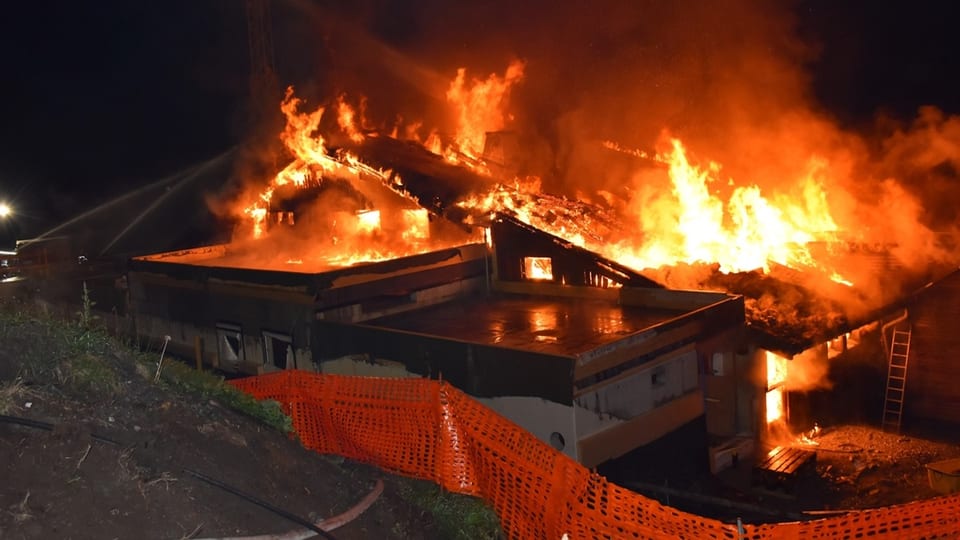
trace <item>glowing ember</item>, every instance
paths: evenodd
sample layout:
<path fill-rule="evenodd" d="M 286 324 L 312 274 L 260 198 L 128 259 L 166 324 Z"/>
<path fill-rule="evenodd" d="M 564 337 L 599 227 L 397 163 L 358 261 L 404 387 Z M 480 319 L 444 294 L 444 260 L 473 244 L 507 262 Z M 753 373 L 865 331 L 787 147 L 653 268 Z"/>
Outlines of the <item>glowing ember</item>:
<path fill-rule="evenodd" d="M 837 283 L 845 285 L 850 287 L 854 286 L 852 282 L 844 278 L 838 273 L 834 272 L 830 277 L 831 280 Z"/>
<path fill-rule="evenodd" d="M 527 280 L 553 280 L 552 265 L 552 259 L 548 257 L 524 257 L 523 262 L 524 270 L 523 274 Z"/>

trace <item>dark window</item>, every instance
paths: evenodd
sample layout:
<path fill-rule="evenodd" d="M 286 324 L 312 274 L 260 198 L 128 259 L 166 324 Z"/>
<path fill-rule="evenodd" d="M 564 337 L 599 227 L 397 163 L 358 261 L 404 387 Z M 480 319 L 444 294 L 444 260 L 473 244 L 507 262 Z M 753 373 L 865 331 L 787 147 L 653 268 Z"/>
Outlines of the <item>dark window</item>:
<path fill-rule="evenodd" d="M 659 366 L 661 367 L 654 368 L 651 374 L 651 387 L 658 387 L 663 386 L 666 382 L 666 370 L 665 366 Z"/>
<path fill-rule="evenodd" d="M 236 367 L 237 364 L 244 362 L 243 336 L 241 326 L 227 323 L 217 323 L 216 328 L 218 347 L 218 354 L 221 366 L 226 367 Z"/>
<path fill-rule="evenodd" d="M 263 331 L 264 357 L 264 363 L 271 363 L 277 368 L 282 369 L 297 368 L 292 345 L 292 337 L 289 335 L 267 331 Z"/>

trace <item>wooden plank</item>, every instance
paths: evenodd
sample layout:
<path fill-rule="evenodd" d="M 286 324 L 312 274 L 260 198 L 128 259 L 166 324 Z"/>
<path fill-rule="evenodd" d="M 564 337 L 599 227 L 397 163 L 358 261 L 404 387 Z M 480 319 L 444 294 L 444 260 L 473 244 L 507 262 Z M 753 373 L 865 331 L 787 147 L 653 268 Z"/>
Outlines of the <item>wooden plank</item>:
<path fill-rule="evenodd" d="M 799 452 L 793 451 L 787 453 L 779 469 L 783 473 L 790 475 L 794 474 L 806 460 L 807 456 Z"/>
<path fill-rule="evenodd" d="M 768 453 L 767 457 L 761 462 L 757 466 L 761 473 L 771 478 L 783 480 L 797 475 L 805 466 L 815 464 L 816 452 L 799 448 L 781 447 L 776 447 Z"/>

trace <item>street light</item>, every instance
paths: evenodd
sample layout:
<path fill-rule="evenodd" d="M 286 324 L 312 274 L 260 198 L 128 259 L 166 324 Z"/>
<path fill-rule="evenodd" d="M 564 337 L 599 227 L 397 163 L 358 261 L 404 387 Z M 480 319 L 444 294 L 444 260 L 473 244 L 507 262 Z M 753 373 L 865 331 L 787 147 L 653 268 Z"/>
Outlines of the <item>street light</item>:
<path fill-rule="evenodd" d="M 0 218 L 6 218 L 12 215 L 13 210 L 8 204 L 4 202 L 0 202 Z"/>

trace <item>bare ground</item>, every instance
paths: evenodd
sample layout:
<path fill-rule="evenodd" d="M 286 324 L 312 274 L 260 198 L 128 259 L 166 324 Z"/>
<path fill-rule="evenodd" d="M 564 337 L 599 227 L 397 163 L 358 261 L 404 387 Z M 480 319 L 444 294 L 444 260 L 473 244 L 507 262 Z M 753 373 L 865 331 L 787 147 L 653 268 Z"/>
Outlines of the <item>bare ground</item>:
<path fill-rule="evenodd" d="M 788 444 L 816 452 L 816 463 L 808 472 L 797 477 L 793 485 L 771 487 L 759 482 L 753 468 L 755 460 L 744 460 L 736 467 L 722 472 L 709 492 L 782 514 L 778 517 L 755 515 L 760 521 L 777 521 L 797 519 L 812 519 L 851 510 L 885 507 L 942 496 L 929 486 L 926 463 L 960 457 L 960 434 L 942 426 L 930 433 L 897 434 L 883 431 L 873 426 L 852 424 L 824 427 L 816 436 L 805 440 L 798 437 Z M 737 512 L 724 512 L 719 517 L 737 516 Z"/>

